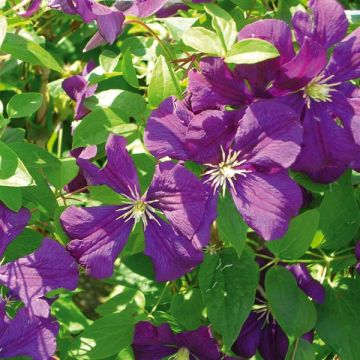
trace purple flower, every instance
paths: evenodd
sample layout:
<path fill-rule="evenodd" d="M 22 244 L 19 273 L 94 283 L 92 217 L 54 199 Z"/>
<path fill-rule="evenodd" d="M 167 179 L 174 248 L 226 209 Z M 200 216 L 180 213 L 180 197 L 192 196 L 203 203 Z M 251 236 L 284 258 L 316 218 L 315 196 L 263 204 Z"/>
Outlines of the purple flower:
<path fill-rule="evenodd" d="M 114 206 L 105 206 L 86 208 L 71 207 L 65 210 L 61 217 L 61 222 L 71 241 L 68 245 L 69 252 L 95 277 L 100 278 L 111 276 L 114 262 L 125 245 L 130 233 L 137 222 L 143 222 L 145 237 L 145 254 L 151 257 L 155 266 L 157 281 L 163 281 L 175 279 L 187 272 L 202 261 L 202 252 L 193 245 L 190 239 L 200 227 L 205 208 L 206 193 L 199 180 L 182 166 L 169 162 L 160 163 L 156 168 L 155 174 L 151 184 L 145 194 L 141 197 L 137 173 L 133 162 L 126 150 L 126 140 L 119 136 L 111 135 L 106 143 L 107 162 L 104 168 L 100 169 L 88 160 L 80 157 L 77 162 L 84 172 L 89 183 L 93 185 L 100 185 L 105 184 L 126 198 L 124 205 Z M 157 212 L 163 212 L 168 222 L 159 216 Z"/>
<path fill-rule="evenodd" d="M 43 360 L 50 359 L 56 350 L 56 337 L 59 330 L 58 324 L 50 317 L 46 318 L 40 317 L 35 317 L 30 314 L 26 308 L 20 309 L 13 319 L 8 318 L 5 311 L 5 302 L 0 299 L 0 357 L 5 358 L 21 356 L 28 356 L 35 360 Z"/>
<path fill-rule="evenodd" d="M 75 120 L 80 120 L 89 113 L 89 110 L 84 106 L 84 102 L 87 98 L 92 96 L 96 92 L 97 84 L 93 85 L 89 85 L 86 77 L 96 66 L 93 61 L 89 61 L 83 70 L 81 75 L 72 76 L 68 78 L 63 81 L 62 86 L 67 95 L 74 101 L 76 102 L 75 113 Z"/>
<path fill-rule="evenodd" d="M 253 65 L 237 65 L 233 71 L 220 59 L 205 59 L 201 64 L 201 73 L 191 72 L 189 88 L 192 94 L 192 99 L 197 109 L 206 109 L 209 104 L 218 103 L 222 105 L 241 106 L 260 98 L 276 97 L 280 101 L 290 105 L 300 114 L 304 129 L 304 139 L 301 152 L 293 168 L 306 173 L 316 181 L 328 183 L 337 179 L 355 158 L 359 150 L 355 143 L 360 144 L 359 105 L 347 97 L 345 89 L 350 85 L 348 81 L 360 77 L 360 64 L 358 60 L 360 49 L 360 31 L 356 30 L 344 39 L 340 40 L 345 36 L 348 24 L 342 7 L 334 0 L 313 0 L 308 3 L 313 15 L 300 11 L 296 13 L 292 19 L 300 49 L 296 55 L 292 43 L 291 29 L 284 22 L 277 20 L 262 20 L 244 27 L 239 34 L 239 40 L 250 38 L 258 38 L 271 42 L 279 51 L 281 55 L 276 59 Z M 327 49 L 336 44 L 329 62 L 327 60 Z M 244 82 L 249 86 L 244 88 Z"/>
<path fill-rule="evenodd" d="M 30 17 L 36 13 L 39 9 L 41 5 L 41 0 L 31 0 L 30 3 L 25 11 L 23 12 L 18 13 L 18 15 L 19 15 L 26 18 L 26 17 Z"/>
<path fill-rule="evenodd" d="M 148 322 L 139 322 L 135 328 L 135 333 L 132 345 L 136 360 L 160 360 L 172 356 L 177 359 L 190 360 L 205 359 L 207 360 L 232 359 L 221 354 L 219 347 L 216 341 L 213 337 L 209 328 L 204 326 L 201 327 L 196 330 L 175 334 L 173 332 L 168 324 L 163 324 L 157 327 Z"/>
<path fill-rule="evenodd" d="M 355 248 L 355 255 L 357 259 L 358 262 L 355 268 L 357 272 L 359 272 L 360 274 L 360 241 L 358 241 Z"/>
<path fill-rule="evenodd" d="M 289 178 L 286 169 L 292 165 L 300 151 L 300 146 L 302 139 L 302 128 L 295 113 L 289 108 L 274 101 L 265 101 L 252 104 L 244 111 L 226 111 L 212 110 L 194 114 L 182 103 L 171 98 L 164 101 L 159 108 L 153 112 L 148 121 L 145 133 L 145 143 L 150 152 L 158 159 L 167 156 L 181 160 L 192 160 L 206 166 L 203 182 L 211 188 L 207 208 L 207 222 L 209 226 L 216 215 L 216 202 L 220 190 L 223 194 L 228 187 L 238 210 L 242 215 L 246 223 L 250 226 L 267 241 L 284 236 L 291 218 L 296 215 L 301 205 L 302 197 L 299 187 Z"/>

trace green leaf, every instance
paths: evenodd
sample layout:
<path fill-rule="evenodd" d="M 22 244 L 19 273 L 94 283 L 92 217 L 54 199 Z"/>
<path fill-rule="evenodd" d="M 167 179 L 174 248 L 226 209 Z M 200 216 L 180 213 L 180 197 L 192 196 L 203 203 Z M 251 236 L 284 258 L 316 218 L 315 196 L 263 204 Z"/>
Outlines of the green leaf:
<path fill-rule="evenodd" d="M 265 286 L 266 294 L 272 313 L 279 324 L 289 336 L 301 337 L 305 333 L 313 329 L 316 322 L 316 310 L 314 305 L 297 285 L 295 278 L 288 270 L 281 266 L 276 266 L 267 271 L 265 282 Z"/>
<path fill-rule="evenodd" d="M 316 208 L 313 210 L 309 210 L 294 218 L 291 222 L 288 231 L 284 237 L 278 240 L 272 241 L 267 243 L 267 246 L 274 255 L 281 259 L 298 259 L 303 256 L 310 246 L 318 228 L 319 220 L 319 214 Z"/>
<path fill-rule="evenodd" d="M 182 39 L 185 44 L 190 47 L 200 52 L 202 52 L 208 55 L 218 56 L 223 57 L 225 56 L 225 52 L 223 48 L 222 44 L 216 33 L 210 30 L 200 27 L 192 27 L 183 34 Z"/>
<path fill-rule="evenodd" d="M 181 90 L 178 81 L 174 72 L 171 66 L 167 62 L 164 56 L 160 55 L 155 64 L 150 81 L 148 89 L 148 100 L 151 106 L 156 107 L 165 99 L 173 95 L 177 96 L 179 99 L 181 96 Z"/>
<path fill-rule="evenodd" d="M 69 355 L 81 360 L 84 359 L 101 360 L 119 353 L 123 349 L 130 345 L 132 340 L 134 327 L 132 315 L 130 314 L 122 312 L 123 313 L 116 313 L 105 316 L 95 321 L 92 325 L 87 328 L 78 336 L 69 350 Z"/>
<path fill-rule="evenodd" d="M 312 191 L 310 192 L 322 193 L 330 190 L 330 188 L 331 184 L 322 184 L 313 182 L 312 179 L 305 174 L 298 172 L 290 171 L 290 174 L 294 181 L 295 181 L 302 186 L 308 190 Z"/>
<path fill-rule="evenodd" d="M 291 7 L 295 7 L 295 6 L 299 5 L 299 0 L 279 0 L 278 5 L 278 10 L 276 16 L 278 18 L 286 21 L 290 21 L 292 15 L 291 12 Z"/>
<path fill-rule="evenodd" d="M 12 97 L 7 105 L 7 113 L 10 118 L 19 118 L 32 115 L 34 113 L 41 107 L 43 100 L 42 94 L 33 92 L 18 94 Z"/>
<path fill-rule="evenodd" d="M 172 36 L 176 41 L 180 41 L 184 32 L 191 28 L 198 19 L 196 18 L 171 17 L 169 17 L 164 20 L 164 23 L 167 27 Z"/>
<path fill-rule="evenodd" d="M 60 160 L 60 167 L 49 167 L 44 169 L 44 174 L 50 183 L 58 189 L 62 188 L 78 175 L 79 169 L 76 163 L 76 159 L 72 158 L 66 158 Z"/>
<path fill-rule="evenodd" d="M 145 113 L 146 107 L 146 103 L 144 99 L 140 94 L 124 90 L 112 89 L 100 92 L 86 100 L 85 104 L 88 109 L 93 110 L 104 108 L 110 108 L 116 110 L 121 110 L 125 114 L 127 118 L 134 117 L 139 117 Z"/>
<path fill-rule="evenodd" d="M 324 304 L 320 305 L 318 309 L 318 320 L 315 327 L 319 336 L 325 343 L 333 348 L 342 360 L 358 360 L 360 351 L 360 344 L 359 340 L 360 336 L 360 283 L 359 279 L 343 279 L 339 287 L 335 288 L 327 287 L 325 300 Z"/>
<path fill-rule="evenodd" d="M 220 40 L 225 51 L 226 52 L 232 47 L 236 40 L 237 36 L 237 31 L 236 24 L 232 16 L 220 7 L 214 4 L 206 4 L 204 8 L 205 8 L 206 12 L 212 16 L 212 25 L 216 32 Z"/>
<path fill-rule="evenodd" d="M 287 355 L 285 360 L 315 360 L 315 350 L 312 344 L 305 340 L 300 338 L 301 339 L 297 338 L 289 347 Z"/>
<path fill-rule="evenodd" d="M 336 182 L 331 185 L 331 190 L 325 193 L 324 198 L 319 208 L 320 218 L 319 228 L 323 234 L 323 242 L 322 247 L 333 250 L 341 248 L 345 246 L 351 242 L 359 229 L 360 215 L 359 207 L 355 199 L 353 187 L 351 181 L 351 172 L 349 171 Z"/>
<path fill-rule="evenodd" d="M 117 66 L 118 65 L 120 56 L 109 50 L 104 50 L 99 57 L 99 61 L 101 66 L 104 70 L 106 73 L 110 73 L 114 71 Z"/>
<path fill-rule="evenodd" d="M 123 54 L 121 65 L 122 72 L 125 79 L 130 85 L 136 88 L 140 87 L 139 86 L 139 83 L 135 69 L 132 61 L 132 57 L 130 49 L 128 48 Z"/>
<path fill-rule="evenodd" d="M 226 243 L 233 246 L 239 257 L 244 249 L 247 235 L 248 227 L 237 210 L 231 197 L 227 195 L 226 197 L 220 197 L 218 203 L 218 209 L 217 225 L 219 234 L 221 239 Z"/>
<path fill-rule="evenodd" d="M 91 199 L 98 202 L 109 205 L 118 205 L 124 202 L 127 198 L 114 191 L 114 190 L 109 187 L 105 185 L 101 185 L 99 186 L 91 186 L 89 189 Z"/>
<path fill-rule="evenodd" d="M 73 148 L 84 147 L 84 146 L 100 144 L 106 142 L 107 139 L 110 133 L 121 135 L 125 137 L 135 133 L 138 129 L 137 124 L 130 124 L 126 122 L 126 116 L 121 117 L 115 112 L 108 108 L 103 109 L 98 109 L 93 111 L 85 117 L 82 120 L 75 129 L 73 136 Z"/>
<path fill-rule="evenodd" d="M 195 288 L 190 290 L 186 294 L 180 293 L 173 295 L 170 310 L 171 313 L 177 322 L 187 330 L 195 330 L 202 325 L 203 318 L 202 313 L 204 306 L 202 299 L 200 290 Z"/>
<path fill-rule="evenodd" d="M 11 55 L 15 58 L 33 65 L 40 65 L 53 70 L 60 72 L 62 72 L 62 68 L 52 55 L 40 46 L 34 42 L 23 37 L 12 33 L 7 33 L 3 43 L 0 50 Z"/>
<path fill-rule="evenodd" d="M 22 203 L 22 192 L 20 188 L 16 187 L 10 187 L 0 186 L 0 201 L 1 201 L 10 209 L 16 212 L 20 210 Z"/>
<path fill-rule="evenodd" d="M 253 9 L 256 3 L 256 0 L 232 0 L 230 1 L 239 7 L 243 10 L 248 11 Z"/>
<path fill-rule="evenodd" d="M 258 39 L 246 39 L 238 42 L 230 49 L 225 59 L 226 63 L 243 64 L 253 64 L 278 57 L 279 53 L 277 49 L 270 43 L 264 40 Z"/>
<path fill-rule="evenodd" d="M 229 248 L 216 255 L 207 255 L 204 262 L 200 267 L 199 280 L 200 288 L 210 321 L 215 330 L 219 332 L 222 336 L 226 350 L 230 349 L 239 334 L 242 325 L 249 314 L 255 298 L 255 293 L 258 285 L 259 275 L 258 266 L 253 257 L 246 252 L 239 258 L 234 250 Z"/>
<path fill-rule="evenodd" d="M 0 16 L 0 48 L 6 36 L 7 25 L 7 21 L 5 16 Z"/>

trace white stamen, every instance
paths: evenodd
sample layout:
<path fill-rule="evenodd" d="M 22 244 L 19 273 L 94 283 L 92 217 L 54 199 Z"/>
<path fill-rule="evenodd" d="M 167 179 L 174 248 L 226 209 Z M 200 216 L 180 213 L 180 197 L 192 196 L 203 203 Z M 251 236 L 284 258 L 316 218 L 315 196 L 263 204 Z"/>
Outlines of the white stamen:
<path fill-rule="evenodd" d="M 241 151 L 237 151 L 229 150 L 227 157 L 224 150 L 221 146 L 222 162 L 216 165 L 212 164 L 204 164 L 210 169 L 205 172 L 203 176 L 208 176 L 208 179 L 204 182 L 206 183 L 210 182 L 215 194 L 219 187 L 220 189 L 221 187 L 223 196 L 225 195 L 226 187 L 228 182 L 234 192 L 236 193 L 236 189 L 234 184 L 234 180 L 236 180 L 237 175 L 245 177 L 247 173 L 250 173 L 250 171 L 242 168 L 237 168 L 244 164 L 247 160 L 238 160 Z"/>

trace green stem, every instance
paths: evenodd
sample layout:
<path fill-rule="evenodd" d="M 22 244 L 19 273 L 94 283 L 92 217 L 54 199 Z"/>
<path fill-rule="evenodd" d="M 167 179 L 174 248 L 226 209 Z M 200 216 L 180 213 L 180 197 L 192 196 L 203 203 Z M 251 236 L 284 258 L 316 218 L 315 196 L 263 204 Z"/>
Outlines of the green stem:
<path fill-rule="evenodd" d="M 5 16 L 14 12 L 18 12 L 16 11 L 22 8 L 31 2 L 31 0 L 23 0 L 23 1 L 16 5 L 10 9 L 4 12 L 3 15 Z"/>
<path fill-rule="evenodd" d="M 169 287 L 170 282 L 166 282 L 166 283 L 163 290 L 158 299 L 156 303 L 150 312 L 149 315 L 152 315 L 156 310 L 160 304 L 166 292 L 168 285 Z"/>

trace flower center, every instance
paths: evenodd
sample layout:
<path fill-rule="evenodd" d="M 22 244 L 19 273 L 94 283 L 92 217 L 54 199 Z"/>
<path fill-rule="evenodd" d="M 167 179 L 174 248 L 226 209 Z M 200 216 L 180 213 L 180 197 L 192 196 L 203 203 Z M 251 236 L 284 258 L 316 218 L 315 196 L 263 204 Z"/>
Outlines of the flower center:
<path fill-rule="evenodd" d="M 327 83 L 333 76 L 333 75 L 329 77 L 325 78 L 322 74 L 312 80 L 304 89 L 304 98 L 306 99 L 307 107 L 310 108 L 311 101 L 320 102 L 332 102 L 331 93 L 337 90 L 333 88 L 337 86 L 341 83 Z"/>
<path fill-rule="evenodd" d="M 221 149 L 222 153 L 222 161 L 218 164 L 204 164 L 211 169 L 209 169 L 203 174 L 210 177 L 204 183 L 210 182 L 212 187 L 213 187 L 214 193 L 220 188 L 222 189 L 222 193 L 224 196 L 227 184 L 228 182 L 235 193 L 237 192 L 234 185 L 234 181 L 238 175 L 245 177 L 250 171 L 239 167 L 244 164 L 247 160 L 238 160 L 241 151 L 236 151 L 230 150 L 227 156 L 222 147 Z"/>
<path fill-rule="evenodd" d="M 154 200 L 146 202 L 146 201 L 142 199 L 138 193 L 131 191 L 131 194 L 135 197 L 133 198 L 127 197 L 128 201 L 123 202 L 128 205 L 122 207 L 117 210 L 120 211 L 126 211 L 116 219 L 125 219 L 125 222 L 127 222 L 132 219 L 133 219 L 135 223 L 134 226 L 141 221 L 146 229 L 148 223 L 148 219 L 153 220 L 159 224 L 157 225 L 161 225 L 154 215 L 156 211 L 150 204 L 158 201 L 159 200 Z"/>
<path fill-rule="evenodd" d="M 190 360 L 190 352 L 187 348 L 183 347 L 181 347 L 178 351 L 173 357 L 172 359 L 175 360 Z"/>

